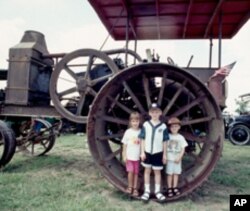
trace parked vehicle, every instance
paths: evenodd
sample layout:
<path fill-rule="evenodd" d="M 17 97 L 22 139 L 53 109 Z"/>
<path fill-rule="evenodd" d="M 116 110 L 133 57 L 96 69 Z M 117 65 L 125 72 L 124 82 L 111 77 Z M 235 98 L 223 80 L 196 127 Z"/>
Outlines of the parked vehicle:
<path fill-rule="evenodd" d="M 229 125 L 227 134 L 229 141 L 236 145 L 245 145 L 250 143 L 250 114 L 243 114 L 245 115 L 240 115 L 235 117 L 234 119 Z"/>

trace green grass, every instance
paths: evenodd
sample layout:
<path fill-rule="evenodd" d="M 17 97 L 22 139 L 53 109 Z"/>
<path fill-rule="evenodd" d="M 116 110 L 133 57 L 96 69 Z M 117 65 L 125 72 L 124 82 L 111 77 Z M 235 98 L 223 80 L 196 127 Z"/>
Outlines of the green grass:
<path fill-rule="evenodd" d="M 73 135 L 68 135 L 59 137 L 55 146 L 46 156 L 33 158 L 25 156 L 20 153 L 16 153 L 13 159 L 3 170 L 0 174 L 0 211 L 7 211 L 13 210 L 22 211 L 50 211 L 105 210 L 113 211 L 120 210 L 136 210 L 141 211 L 160 210 L 184 211 L 189 210 L 195 211 L 202 210 L 229 210 L 229 194 L 250 194 L 250 146 L 235 146 L 225 140 L 223 154 L 215 169 L 207 181 L 190 195 L 178 201 L 161 205 L 153 201 L 145 204 L 139 201 L 131 200 L 124 194 L 119 191 L 105 180 L 96 167 L 88 150 L 85 138 Z"/>
<path fill-rule="evenodd" d="M 231 194 L 245 194 L 250 193 L 250 152 L 249 154 L 250 146 L 234 146 L 227 142 L 224 147 L 223 154 L 223 155 L 218 164 L 215 171 L 212 174 L 210 178 L 211 182 L 213 182 L 219 186 L 222 186 L 222 188 L 231 189 Z"/>

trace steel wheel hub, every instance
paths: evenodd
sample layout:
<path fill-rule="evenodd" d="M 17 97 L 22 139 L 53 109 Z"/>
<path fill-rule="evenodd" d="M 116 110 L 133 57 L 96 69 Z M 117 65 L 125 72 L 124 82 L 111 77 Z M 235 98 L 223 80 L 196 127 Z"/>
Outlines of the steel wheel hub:
<path fill-rule="evenodd" d="M 79 77 L 76 82 L 77 84 L 77 88 L 78 92 L 85 92 L 88 87 L 91 87 L 91 85 L 90 81 L 82 77 Z"/>

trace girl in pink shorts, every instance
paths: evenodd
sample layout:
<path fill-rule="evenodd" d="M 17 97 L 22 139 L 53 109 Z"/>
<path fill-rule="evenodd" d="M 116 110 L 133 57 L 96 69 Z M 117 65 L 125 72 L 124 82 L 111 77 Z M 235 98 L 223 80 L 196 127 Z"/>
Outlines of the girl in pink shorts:
<path fill-rule="evenodd" d="M 128 173 L 128 186 L 126 190 L 127 194 L 131 194 L 135 197 L 138 197 L 139 194 L 137 189 L 138 177 L 140 161 L 140 140 L 138 136 L 140 132 L 140 114 L 137 112 L 133 112 L 130 114 L 129 123 L 129 128 L 126 130 L 122 139 L 123 147 L 123 154 L 122 152 L 124 162 L 126 163 L 126 169 Z"/>

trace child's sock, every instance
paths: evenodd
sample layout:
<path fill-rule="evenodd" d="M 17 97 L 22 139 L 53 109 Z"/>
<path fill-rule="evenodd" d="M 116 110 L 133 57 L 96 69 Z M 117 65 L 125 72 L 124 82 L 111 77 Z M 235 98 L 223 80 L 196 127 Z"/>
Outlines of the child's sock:
<path fill-rule="evenodd" d="M 144 192 L 150 192 L 150 184 L 145 184 L 145 188 Z"/>
<path fill-rule="evenodd" d="M 160 184 L 155 184 L 155 193 L 161 192 L 160 191 Z"/>

